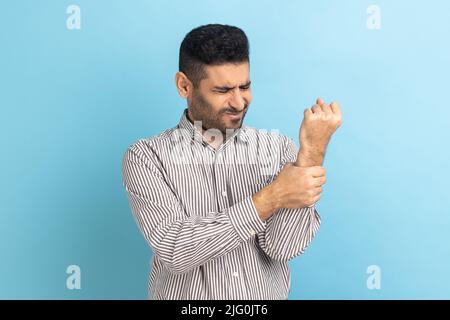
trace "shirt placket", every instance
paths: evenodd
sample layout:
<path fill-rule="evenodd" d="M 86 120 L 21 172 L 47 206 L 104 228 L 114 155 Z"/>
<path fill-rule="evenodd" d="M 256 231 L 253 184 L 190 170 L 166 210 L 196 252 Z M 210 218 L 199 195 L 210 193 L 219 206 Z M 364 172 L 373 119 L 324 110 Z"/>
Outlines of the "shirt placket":
<path fill-rule="evenodd" d="M 228 202 L 227 197 L 228 199 L 227 186 L 227 167 L 226 169 L 224 150 L 223 148 L 219 148 L 215 153 L 214 163 L 213 164 L 214 178 L 215 192 L 218 210 L 223 211 L 228 208 Z"/>
<path fill-rule="evenodd" d="M 224 211 L 230 206 L 229 197 L 231 197 L 228 186 L 230 175 L 229 176 L 230 164 L 226 157 L 226 153 L 234 146 L 230 143 L 234 141 L 229 141 L 224 145 L 223 145 L 216 151 L 214 165 L 214 172 L 216 191 L 217 204 L 220 211 Z M 242 270 L 240 270 L 240 264 L 235 262 L 236 258 L 235 256 L 233 260 L 229 255 L 225 256 L 227 267 L 227 274 L 229 282 L 228 292 L 230 299 L 236 299 L 242 296 L 243 285 L 242 280 Z M 233 255 L 239 255 L 239 249 L 230 254 Z"/>

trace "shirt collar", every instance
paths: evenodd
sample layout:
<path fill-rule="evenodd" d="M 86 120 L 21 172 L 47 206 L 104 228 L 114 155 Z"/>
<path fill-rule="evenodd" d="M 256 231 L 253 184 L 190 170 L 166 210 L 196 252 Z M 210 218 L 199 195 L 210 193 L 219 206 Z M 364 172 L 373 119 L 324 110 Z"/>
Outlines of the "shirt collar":
<path fill-rule="evenodd" d="M 183 112 L 177 128 L 181 129 L 186 130 L 190 138 L 197 141 L 201 142 L 203 141 L 203 137 L 201 133 L 201 128 L 198 126 L 191 123 L 187 116 L 187 107 Z M 235 138 L 242 142 L 248 142 L 248 136 L 246 130 L 246 126 L 242 125 L 241 128 L 235 130 L 235 131 L 232 135 L 228 140 L 231 140 Z"/>

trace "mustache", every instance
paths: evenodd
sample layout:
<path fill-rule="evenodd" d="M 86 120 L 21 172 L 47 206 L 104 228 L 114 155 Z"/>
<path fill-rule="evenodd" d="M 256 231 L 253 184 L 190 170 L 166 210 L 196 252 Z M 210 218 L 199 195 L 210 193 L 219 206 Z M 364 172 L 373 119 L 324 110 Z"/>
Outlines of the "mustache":
<path fill-rule="evenodd" d="M 237 111 L 236 109 L 232 108 L 223 109 L 221 112 L 222 114 L 226 113 L 235 115 L 243 113 L 246 113 L 248 109 L 248 104 L 247 104 L 242 111 Z"/>

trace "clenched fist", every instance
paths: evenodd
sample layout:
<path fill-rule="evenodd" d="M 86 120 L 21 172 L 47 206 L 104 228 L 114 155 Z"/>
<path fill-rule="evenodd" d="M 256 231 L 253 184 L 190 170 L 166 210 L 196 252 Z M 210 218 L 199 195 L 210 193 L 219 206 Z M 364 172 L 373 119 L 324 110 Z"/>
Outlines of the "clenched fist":
<path fill-rule="evenodd" d="M 301 166 L 322 165 L 323 158 L 325 154 L 327 146 L 331 137 L 336 130 L 342 123 L 342 113 L 339 105 L 336 101 L 330 104 L 326 104 L 320 97 L 312 108 L 304 110 L 304 118 L 301 125 L 299 133 L 300 151 L 296 163 L 297 166 Z"/>

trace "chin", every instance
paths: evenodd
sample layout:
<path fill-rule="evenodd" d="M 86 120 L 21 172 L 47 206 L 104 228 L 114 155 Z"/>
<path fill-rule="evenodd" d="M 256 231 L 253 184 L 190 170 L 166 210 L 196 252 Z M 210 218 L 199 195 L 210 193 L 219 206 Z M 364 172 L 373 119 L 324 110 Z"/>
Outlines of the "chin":
<path fill-rule="evenodd" d="M 239 122 L 230 122 L 224 127 L 232 129 L 236 129 L 240 128 L 242 124 L 241 121 L 237 121 Z"/>

